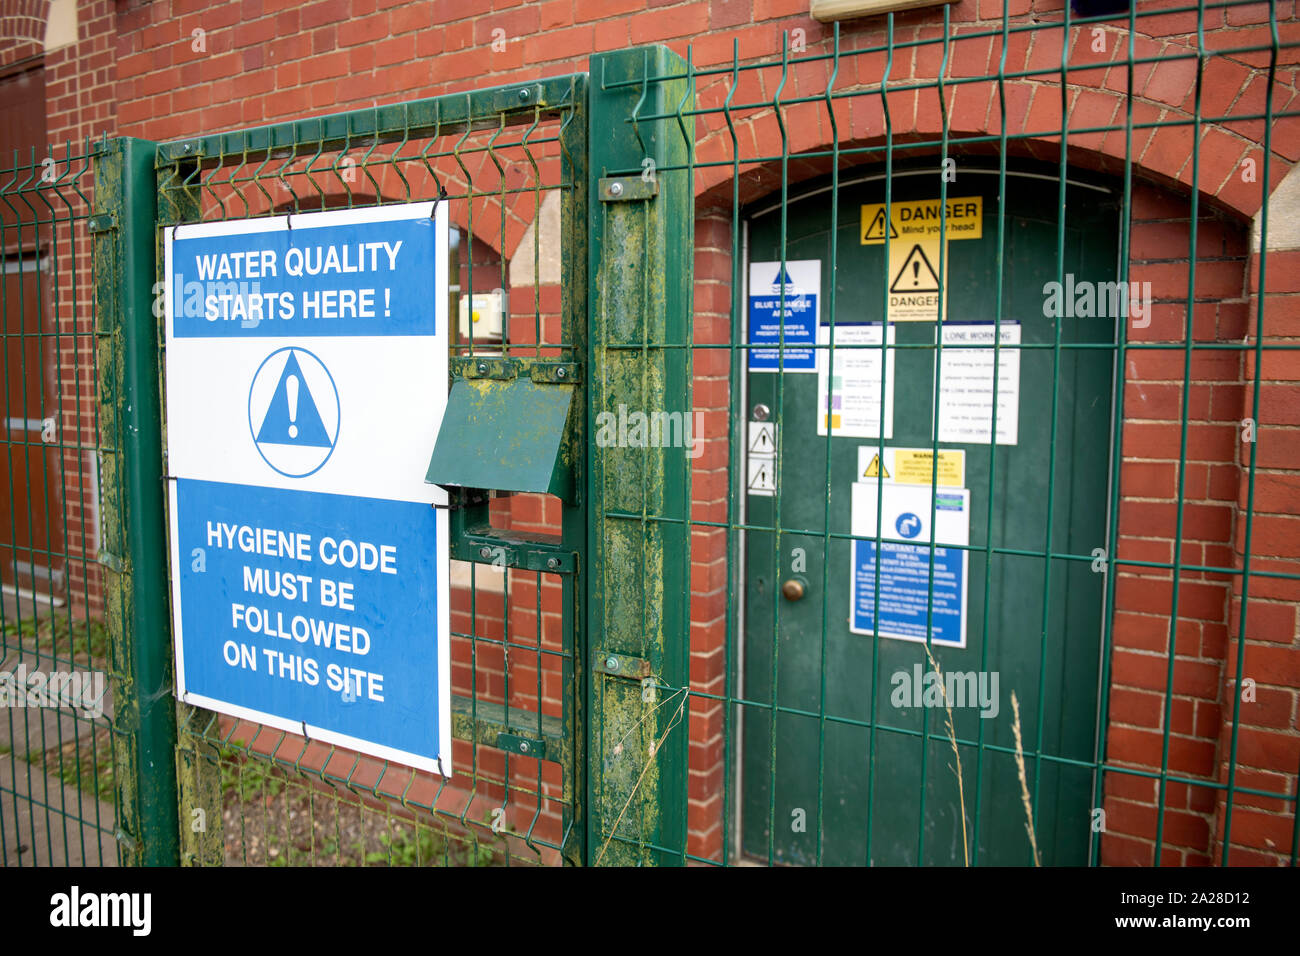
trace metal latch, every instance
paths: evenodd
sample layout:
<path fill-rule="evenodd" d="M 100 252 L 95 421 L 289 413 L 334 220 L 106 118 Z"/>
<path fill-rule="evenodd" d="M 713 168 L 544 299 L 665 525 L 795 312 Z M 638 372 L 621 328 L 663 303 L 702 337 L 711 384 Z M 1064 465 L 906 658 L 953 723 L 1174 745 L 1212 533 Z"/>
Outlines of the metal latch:
<path fill-rule="evenodd" d="M 658 193 L 658 183 L 656 179 L 647 179 L 639 176 L 629 177 L 607 177 L 600 179 L 598 191 L 600 200 L 607 202 L 641 201 L 654 198 Z"/>
<path fill-rule="evenodd" d="M 599 673 L 603 673 L 610 676 L 621 677 L 631 680 L 641 681 L 651 676 L 651 666 L 648 660 L 627 655 L 612 653 L 605 653 L 597 657 L 594 669 Z"/>

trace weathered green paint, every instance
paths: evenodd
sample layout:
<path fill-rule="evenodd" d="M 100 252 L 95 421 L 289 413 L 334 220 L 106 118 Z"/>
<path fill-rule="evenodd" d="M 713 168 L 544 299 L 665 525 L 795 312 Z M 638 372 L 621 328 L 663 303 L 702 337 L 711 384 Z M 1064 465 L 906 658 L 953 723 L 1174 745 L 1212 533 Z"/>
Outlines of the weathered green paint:
<path fill-rule="evenodd" d="M 590 564 L 587 558 L 590 495 L 586 492 L 587 470 L 586 449 L 590 382 L 589 367 L 581 370 L 575 392 L 574 411 L 562 456 L 572 471 L 575 502 L 562 507 L 562 545 L 574 553 L 577 573 L 561 575 L 563 631 L 562 685 L 565 689 L 562 733 L 569 746 L 563 776 L 563 798 L 572 811 L 567 820 L 563 854 L 567 863 L 581 865 L 588 860 L 588 757 L 590 750 L 587 719 L 590 685 L 585 663 L 589 629 L 589 608 L 584 596 L 590 588 Z M 561 339 L 573 346 L 560 357 L 578 363 L 589 357 L 589 237 L 589 84 L 586 76 L 575 78 L 572 113 L 561 129 L 561 182 L 568 184 L 561 197 Z"/>
<path fill-rule="evenodd" d="M 539 730 L 536 712 L 518 708 L 509 708 L 508 715 L 505 707 L 499 703 L 476 702 L 464 697 L 452 697 L 452 736 L 457 739 L 476 742 L 563 765 L 571 755 L 572 749 L 563 731 L 563 721 L 559 718 L 543 715 Z M 539 744 L 523 749 L 517 744 L 521 741 Z"/>
<path fill-rule="evenodd" d="M 591 571 L 587 593 L 590 632 L 587 662 L 590 693 L 588 859 L 595 864 L 680 864 L 683 854 L 658 851 L 653 846 L 685 847 L 681 803 L 685 798 L 688 716 L 685 709 L 688 569 L 685 520 L 689 518 L 684 449 L 603 447 L 588 441 L 592 514 L 589 548 Z M 686 347 L 692 270 L 691 232 L 692 182 L 684 169 L 692 144 L 692 122 L 679 114 L 692 107 L 693 93 L 683 77 L 685 62 L 664 47 L 647 47 L 592 57 L 591 128 L 601 132 L 592 138 L 588 180 L 593 193 L 611 177 L 638 177 L 647 158 L 659 169 L 676 168 L 658 176 L 658 194 L 637 200 L 593 202 L 588 220 L 592 279 L 589 422 L 602 412 L 617 413 L 619 404 L 644 413 L 688 411 L 689 361 Z M 610 654 L 646 660 L 658 689 L 653 700 L 646 700 L 641 682 L 598 667 Z M 675 121 L 638 119 L 680 111 Z"/>
<path fill-rule="evenodd" d="M 427 482 L 466 488 L 553 494 L 566 500 L 572 500 L 572 475 L 570 465 L 562 460 L 566 425 L 570 416 L 574 385 L 538 384 L 528 378 L 505 380 L 485 378 L 454 380 L 426 475 Z"/>
<path fill-rule="evenodd" d="M 178 725 L 176 751 L 177 795 L 182 864 L 204 866 L 220 865 L 224 858 L 219 752 L 213 741 L 219 725 L 217 715 L 210 711 L 174 701 Z M 193 160 L 164 161 L 160 146 L 156 177 L 158 200 L 158 222 L 160 226 L 199 218 L 198 164 Z M 161 281 L 164 258 L 162 252 L 162 231 L 160 227 L 156 232 L 158 277 Z M 165 395 L 165 366 L 160 356 L 157 372 L 157 394 Z M 156 333 L 159 344 L 164 340 L 160 318 Z"/>
<path fill-rule="evenodd" d="M 396 142 L 406 138 L 458 134 L 467 123 L 498 125 L 504 113 L 518 123 L 531 122 L 537 106 L 556 110 L 575 105 L 585 89 L 585 77 L 558 76 L 523 84 L 516 84 L 264 126 L 159 144 L 159 164 L 164 165 L 181 161 L 236 156 L 246 161 L 261 160 L 270 151 L 319 147 L 322 152 L 377 138 L 380 142 Z"/>
<path fill-rule="evenodd" d="M 107 144 L 95 162 L 95 209 L 100 221 L 117 225 L 93 233 L 98 342 L 100 445 L 107 620 L 110 626 L 114 675 L 114 746 L 119 812 L 119 856 L 124 865 L 174 865 L 178 860 L 175 759 L 176 727 L 171 695 L 172 680 L 168 614 L 159 393 L 152 289 L 155 276 L 155 144 L 121 137 Z"/>

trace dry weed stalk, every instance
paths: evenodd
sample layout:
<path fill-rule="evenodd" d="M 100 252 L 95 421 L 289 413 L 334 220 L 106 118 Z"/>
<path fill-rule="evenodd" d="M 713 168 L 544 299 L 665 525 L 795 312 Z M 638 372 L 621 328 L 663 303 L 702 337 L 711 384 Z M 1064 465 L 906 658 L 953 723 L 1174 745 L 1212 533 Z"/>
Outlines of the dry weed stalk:
<path fill-rule="evenodd" d="M 1026 829 L 1030 842 L 1035 866 L 1041 866 L 1033 823 L 1032 805 L 1027 783 L 1027 779 L 1023 754 L 1018 702 L 1014 690 L 1011 694 L 1011 701 L 1013 709 L 1013 730 L 1016 748 L 1016 760 L 1022 796 L 1022 801 L 1026 815 Z"/>
<path fill-rule="evenodd" d="M 964 858 L 966 867 L 970 866 L 968 839 L 964 799 L 964 786 L 959 749 L 957 743 L 951 705 L 947 694 L 943 674 L 936 660 L 931 652 L 929 644 L 925 644 L 925 650 L 938 679 L 940 691 L 944 701 L 946 716 L 946 728 L 956 761 L 955 772 L 958 784 L 962 829 Z"/>

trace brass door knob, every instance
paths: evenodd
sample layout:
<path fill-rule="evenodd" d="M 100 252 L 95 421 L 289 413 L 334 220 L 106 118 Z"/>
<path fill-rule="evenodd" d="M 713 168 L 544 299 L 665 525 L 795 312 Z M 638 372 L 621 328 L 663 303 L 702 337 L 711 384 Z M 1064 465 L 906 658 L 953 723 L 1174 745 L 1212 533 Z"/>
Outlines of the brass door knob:
<path fill-rule="evenodd" d="M 784 582 L 781 587 L 782 593 L 785 598 L 790 601 L 797 601 L 803 598 L 805 594 L 805 585 L 803 581 L 796 579 L 791 579 Z"/>

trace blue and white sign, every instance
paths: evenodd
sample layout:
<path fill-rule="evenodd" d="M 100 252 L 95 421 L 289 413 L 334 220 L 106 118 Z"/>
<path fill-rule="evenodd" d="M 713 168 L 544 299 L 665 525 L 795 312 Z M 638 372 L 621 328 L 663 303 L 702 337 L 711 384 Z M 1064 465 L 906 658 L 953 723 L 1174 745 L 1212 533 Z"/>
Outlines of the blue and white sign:
<path fill-rule="evenodd" d="M 753 372 L 817 372 L 815 343 L 819 320 L 820 260 L 797 260 L 784 262 L 752 262 L 749 268 L 748 301 L 748 371 Z"/>
<path fill-rule="evenodd" d="M 444 204 L 423 203 L 168 228 L 165 235 L 166 393 L 172 576 L 177 695 L 186 702 L 443 775 L 451 774 L 448 536 L 444 490 L 423 481 L 447 395 L 447 225 Z"/>
<path fill-rule="evenodd" d="M 276 471 L 288 477 L 306 477 L 321 468 L 331 455 L 337 441 L 340 412 L 337 390 L 328 369 L 314 354 L 300 347 L 286 346 L 271 353 L 258 368 L 249 391 L 248 405 L 250 433 L 264 460 Z"/>
<path fill-rule="evenodd" d="M 880 536 L 902 540 L 880 542 L 879 597 L 876 593 L 876 540 L 853 540 L 850 591 L 850 629 L 855 633 L 922 642 L 926 641 L 926 622 L 929 617 L 932 644 L 965 648 L 968 581 L 966 549 L 943 546 L 969 544 L 969 489 L 868 481 L 852 485 L 852 534 L 859 539 Z M 932 507 L 935 546 L 932 561 L 930 548 Z M 929 582 L 933 564 L 933 593 Z M 877 512 L 877 494 L 882 498 Z"/>

